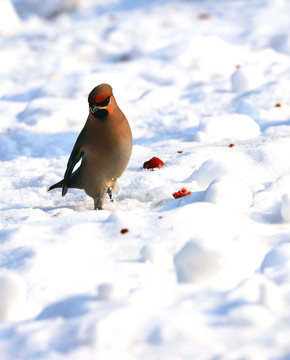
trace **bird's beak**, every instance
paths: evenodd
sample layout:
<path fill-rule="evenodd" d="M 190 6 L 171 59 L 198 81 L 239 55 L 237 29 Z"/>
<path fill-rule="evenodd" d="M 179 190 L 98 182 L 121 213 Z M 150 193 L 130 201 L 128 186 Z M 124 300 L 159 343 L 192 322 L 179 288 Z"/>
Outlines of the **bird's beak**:
<path fill-rule="evenodd" d="M 105 118 L 109 111 L 108 110 L 108 106 L 109 106 L 111 102 L 111 98 L 110 96 L 100 103 L 91 103 L 89 106 L 91 114 L 96 118 L 100 119 Z"/>
<path fill-rule="evenodd" d="M 97 105 L 92 105 L 91 107 L 90 105 L 90 110 L 92 114 L 94 114 L 102 109 L 103 109 L 103 107 L 95 106 Z"/>
<path fill-rule="evenodd" d="M 90 110 L 94 118 L 95 117 L 97 119 L 101 119 L 105 118 L 108 114 L 108 110 L 104 107 L 93 105 L 91 107 L 90 105 Z"/>

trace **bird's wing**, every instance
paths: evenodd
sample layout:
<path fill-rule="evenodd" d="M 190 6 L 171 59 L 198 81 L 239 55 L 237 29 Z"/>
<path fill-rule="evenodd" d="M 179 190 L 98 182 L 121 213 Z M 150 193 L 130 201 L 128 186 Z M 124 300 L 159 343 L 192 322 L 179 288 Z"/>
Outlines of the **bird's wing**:
<path fill-rule="evenodd" d="M 84 127 L 80 133 L 77 139 L 69 159 L 68 161 L 67 168 L 65 172 L 62 187 L 62 196 L 64 196 L 67 192 L 69 185 L 69 184 L 71 177 L 72 172 L 75 166 L 85 153 L 82 151 L 82 147 L 84 144 L 86 136 L 86 128 Z"/>

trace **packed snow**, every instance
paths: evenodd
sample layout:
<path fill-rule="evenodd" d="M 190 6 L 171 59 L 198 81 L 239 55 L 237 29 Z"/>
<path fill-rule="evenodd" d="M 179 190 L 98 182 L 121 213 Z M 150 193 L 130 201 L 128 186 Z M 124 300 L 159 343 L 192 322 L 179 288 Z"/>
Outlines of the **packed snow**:
<path fill-rule="evenodd" d="M 290 2 L 286 0 L 202 0 L 97 0 L 0 0 L 0 284 L 0 358 L 7 360 L 45 360 L 142 359 L 175 360 L 186 359 L 209 360 L 289 360 L 290 356 L 290 69 Z M 112 85 L 118 105 L 128 118 L 134 138 L 133 153 L 127 169 L 121 178 L 112 204 L 107 197 L 103 211 L 93 211 L 93 202 L 82 190 L 72 189 L 63 198 L 59 189 L 47 193 L 48 187 L 62 179 L 71 150 L 88 114 L 87 95 L 97 85 L 104 82 Z M 143 169 L 143 163 L 156 156 L 166 164 L 161 168 Z M 184 189 L 185 196 L 175 198 L 171 195 Z"/>

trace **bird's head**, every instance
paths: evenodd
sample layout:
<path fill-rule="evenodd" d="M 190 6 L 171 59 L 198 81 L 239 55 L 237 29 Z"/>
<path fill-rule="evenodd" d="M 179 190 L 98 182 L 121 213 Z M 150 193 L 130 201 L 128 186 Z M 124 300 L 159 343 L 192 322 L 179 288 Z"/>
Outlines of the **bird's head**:
<path fill-rule="evenodd" d="M 105 84 L 100 84 L 91 91 L 88 98 L 90 114 L 97 119 L 103 119 L 111 112 L 112 104 L 115 103 L 111 85 Z"/>

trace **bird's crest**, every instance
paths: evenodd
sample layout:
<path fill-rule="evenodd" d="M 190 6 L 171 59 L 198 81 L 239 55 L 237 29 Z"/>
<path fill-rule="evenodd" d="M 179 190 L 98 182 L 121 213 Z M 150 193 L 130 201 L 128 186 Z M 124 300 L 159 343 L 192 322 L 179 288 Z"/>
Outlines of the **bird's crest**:
<path fill-rule="evenodd" d="M 88 98 L 88 101 L 91 105 L 91 103 L 98 104 L 102 104 L 107 98 L 111 96 L 111 94 L 107 93 L 108 94 L 104 94 L 97 96 L 99 95 L 90 94 Z"/>

